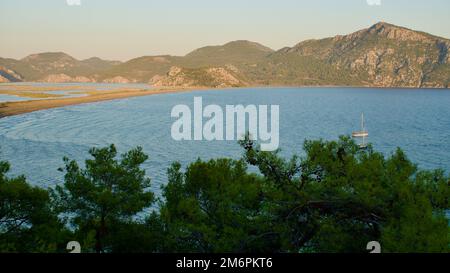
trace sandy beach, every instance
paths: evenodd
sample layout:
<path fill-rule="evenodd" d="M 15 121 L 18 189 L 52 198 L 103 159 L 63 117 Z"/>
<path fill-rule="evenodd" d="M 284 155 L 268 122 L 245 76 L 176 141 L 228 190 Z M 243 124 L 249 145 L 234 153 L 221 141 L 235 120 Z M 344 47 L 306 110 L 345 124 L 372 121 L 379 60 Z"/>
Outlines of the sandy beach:
<path fill-rule="evenodd" d="M 88 103 L 135 97 L 169 93 L 184 92 L 205 89 L 203 88 L 191 88 L 187 89 L 179 88 L 173 89 L 164 89 L 142 90 L 120 90 L 108 92 L 107 93 L 103 92 L 87 93 L 88 96 L 71 98 L 54 99 L 32 100 L 26 101 L 8 102 L 0 103 L 0 118 L 16 115 L 28 113 L 41 110 Z"/>

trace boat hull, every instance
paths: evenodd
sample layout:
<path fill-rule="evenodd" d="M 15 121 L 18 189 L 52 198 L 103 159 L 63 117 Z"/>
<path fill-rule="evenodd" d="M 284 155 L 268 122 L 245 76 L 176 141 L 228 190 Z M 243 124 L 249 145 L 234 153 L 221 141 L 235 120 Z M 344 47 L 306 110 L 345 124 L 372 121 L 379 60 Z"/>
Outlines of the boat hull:
<path fill-rule="evenodd" d="M 363 132 L 354 132 L 352 133 L 352 137 L 356 138 L 361 137 L 367 137 L 369 136 L 368 132 L 367 132 L 361 131 Z"/>

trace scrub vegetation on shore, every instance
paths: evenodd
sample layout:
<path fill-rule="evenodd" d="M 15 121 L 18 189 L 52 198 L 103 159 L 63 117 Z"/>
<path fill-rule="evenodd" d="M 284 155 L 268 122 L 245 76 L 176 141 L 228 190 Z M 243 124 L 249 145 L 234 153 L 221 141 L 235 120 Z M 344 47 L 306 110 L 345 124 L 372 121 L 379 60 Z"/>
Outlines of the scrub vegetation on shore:
<path fill-rule="evenodd" d="M 419 170 L 400 149 L 387 157 L 371 148 L 362 151 L 348 136 L 335 141 L 308 141 L 304 143 L 305 157 L 282 158 L 277 152 L 264 152 L 250 139 L 239 142 L 244 151 L 242 159 L 234 160 L 225 158 L 206 161 L 199 159 L 185 168 L 175 161 L 168 171 L 167 182 L 162 188 L 162 195 L 159 199 L 150 189 L 151 179 L 140 166 L 149 158 L 140 147 L 135 148 L 118 157 L 115 146 L 90 149 L 91 157 L 82 164 L 67 158 L 63 160 L 64 184 L 48 189 L 30 186 L 24 177 L 11 178 L 7 175 L 9 163 L 0 162 L 0 252 L 66 252 L 67 241 L 79 241 L 83 252 L 198 253 L 234 252 L 250 253 L 365 252 L 369 241 L 380 241 L 383 252 L 449 252 L 450 240 L 448 222 L 444 212 L 449 209 L 450 179 L 442 170 L 427 171 Z M 249 172 L 250 166 L 256 167 L 260 172 Z"/>

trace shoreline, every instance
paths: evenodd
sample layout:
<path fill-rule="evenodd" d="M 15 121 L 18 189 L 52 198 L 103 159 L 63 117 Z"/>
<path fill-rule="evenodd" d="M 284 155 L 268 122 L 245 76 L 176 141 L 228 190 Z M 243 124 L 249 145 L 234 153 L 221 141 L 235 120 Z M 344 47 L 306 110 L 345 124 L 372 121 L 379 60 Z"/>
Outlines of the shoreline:
<path fill-rule="evenodd" d="M 187 88 L 179 87 L 157 89 L 128 91 L 126 90 L 119 90 L 107 93 L 97 93 L 82 97 L 67 98 L 34 100 L 7 102 L 0 103 L 0 119 L 10 116 L 20 115 L 37 111 L 63 107 L 68 106 L 121 99 L 153 95 L 162 94 L 180 93 L 185 92 L 215 90 L 226 90 L 252 88 L 353 88 L 376 89 L 400 89 L 435 90 L 450 90 L 447 88 L 418 88 L 396 87 L 376 87 L 364 86 L 360 87 L 352 86 L 245 86 L 243 87 L 217 88 L 205 87 L 191 87 Z"/>
<path fill-rule="evenodd" d="M 161 94 L 179 93 L 193 91 L 200 91 L 205 89 L 204 88 L 197 88 L 189 88 L 157 89 L 147 90 L 125 91 L 121 91 L 106 93 L 100 93 L 81 97 L 67 98 L 20 101 L 8 102 L 0 103 L 0 119 L 6 117 L 29 113 L 37 111 L 76 105 L 120 99 Z"/>

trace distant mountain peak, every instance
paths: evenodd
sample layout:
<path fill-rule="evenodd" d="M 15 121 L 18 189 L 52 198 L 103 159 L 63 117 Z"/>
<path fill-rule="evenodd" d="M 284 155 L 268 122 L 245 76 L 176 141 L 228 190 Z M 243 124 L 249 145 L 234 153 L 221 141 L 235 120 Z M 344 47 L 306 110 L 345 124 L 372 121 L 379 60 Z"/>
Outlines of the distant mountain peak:
<path fill-rule="evenodd" d="M 8 81 L 14 71 L 28 81 L 38 81 L 43 80 L 56 81 L 65 80 L 109 82 L 147 82 L 151 79 L 161 85 L 218 86 L 240 86 L 244 83 L 259 85 L 336 85 L 391 87 L 450 87 L 450 40 L 381 21 L 364 29 L 345 35 L 339 35 L 322 39 L 306 40 L 294 46 L 275 51 L 258 43 L 247 40 L 235 40 L 222 45 L 208 46 L 197 49 L 184 56 L 147 56 L 135 58 L 124 63 L 104 60 L 97 57 L 79 61 L 62 52 L 50 52 L 30 55 L 22 60 L 4 59 L 0 57 L 0 63 L 5 69 L 1 80 Z"/>
<path fill-rule="evenodd" d="M 204 52 L 209 51 L 223 51 L 224 49 L 235 50 L 249 50 L 257 52 L 260 52 L 267 53 L 275 51 L 259 43 L 246 40 L 235 40 L 222 45 L 201 47 L 195 50 L 188 54 L 188 55 L 201 54 Z"/>
<path fill-rule="evenodd" d="M 387 32 L 395 30 L 400 31 L 410 31 L 417 32 L 412 30 L 399 26 L 385 22 L 381 21 L 373 25 L 369 28 L 368 27 L 367 31 L 374 33 L 374 32 L 379 33 Z"/>
<path fill-rule="evenodd" d="M 399 26 L 385 22 L 378 22 L 366 30 L 365 31 L 373 35 L 377 35 L 391 39 L 401 41 L 409 41 L 422 42 L 426 41 L 430 42 L 434 42 L 437 40 L 449 40 L 444 38 L 435 36 L 424 32 L 410 29 L 405 27 Z"/>
<path fill-rule="evenodd" d="M 372 28 L 390 27 L 399 28 L 403 28 L 398 26 L 397 26 L 384 21 L 380 21 L 378 22 L 371 27 Z"/>
<path fill-rule="evenodd" d="M 116 65 L 122 63 L 119 61 L 115 61 L 105 60 L 98 57 L 93 57 L 80 61 L 83 63 L 89 65 L 99 66 L 104 65 L 108 66 L 109 65 Z"/>
<path fill-rule="evenodd" d="M 46 52 L 42 53 L 32 54 L 22 59 L 22 61 L 29 62 L 29 61 L 44 60 L 61 60 L 63 59 L 72 61 L 76 61 L 76 59 L 69 55 L 63 52 Z"/>
<path fill-rule="evenodd" d="M 232 41 L 225 44 L 224 47 L 229 46 L 237 46 L 252 47 L 259 50 L 266 52 L 273 52 L 274 50 L 259 43 L 247 40 L 234 40 L 236 41 Z"/>
<path fill-rule="evenodd" d="M 104 60 L 98 57 L 91 57 L 89 58 L 88 58 L 82 61 L 102 61 Z"/>

